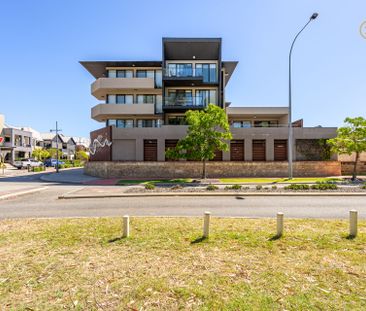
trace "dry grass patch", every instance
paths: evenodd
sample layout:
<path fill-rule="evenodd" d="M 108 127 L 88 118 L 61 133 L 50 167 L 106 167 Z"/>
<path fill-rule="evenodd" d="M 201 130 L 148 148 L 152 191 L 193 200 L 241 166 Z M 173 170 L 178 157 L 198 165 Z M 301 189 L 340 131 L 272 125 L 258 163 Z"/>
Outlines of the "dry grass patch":
<path fill-rule="evenodd" d="M 202 219 L 168 218 L 131 218 L 131 238 L 121 240 L 121 218 L 98 219 L 22 220 L 2 220 L 0 227 L 0 304 L 7 309 L 24 310 L 28 308 L 35 310 L 65 309 L 88 310 L 256 310 L 333 310 L 337 309 L 362 310 L 366 309 L 366 221 L 360 222 L 360 236 L 353 240 L 346 239 L 347 221 L 296 220 L 286 220 L 284 238 L 277 240 L 269 240 L 276 229 L 274 220 L 218 219 L 213 218 L 210 239 L 199 243 L 192 243 L 201 235 Z"/>

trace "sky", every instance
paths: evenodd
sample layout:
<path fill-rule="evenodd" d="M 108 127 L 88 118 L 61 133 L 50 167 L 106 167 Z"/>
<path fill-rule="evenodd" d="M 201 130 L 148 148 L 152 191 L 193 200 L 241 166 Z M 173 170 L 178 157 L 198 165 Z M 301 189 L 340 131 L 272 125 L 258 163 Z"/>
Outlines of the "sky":
<path fill-rule="evenodd" d="M 232 102 L 232 106 L 288 106 L 288 54 L 292 39 L 315 11 L 320 15 L 302 34 L 296 43 L 293 54 L 293 120 L 303 118 L 305 126 L 341 126 L 346 116 L 366 116 L 366 39 L 360 35 L 360 26 L 366 19 L 366 0 L 250 0 L 182 0 L 178 1 L 168 0 L 52 0 L 0 0 L 0 114 L 5 114 L 6 123 L 16 126 L 30 126 L 42 132 L 49 131 L 57 120 L 65 135 L 88 136 L 90 131 L 105 126 L 90 118 L 90 109 L 99 102 L 90 93 L 90 85 L 94 79 L 78 62 L 82 60 L 161 60 L 161 37 L 221 37 L 223 41 L 223 60 L 235 60 L 239 63 L 226 89 L 226 100 Z"/>

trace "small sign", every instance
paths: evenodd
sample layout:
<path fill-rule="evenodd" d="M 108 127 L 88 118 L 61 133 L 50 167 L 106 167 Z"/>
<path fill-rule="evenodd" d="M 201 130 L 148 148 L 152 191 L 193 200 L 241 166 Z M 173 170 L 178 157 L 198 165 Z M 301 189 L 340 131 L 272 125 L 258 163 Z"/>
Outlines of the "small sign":
<path fill-rule="evenodd" d="M 0 146 L 4 141 L 4 137 L 0 137 Z"/>

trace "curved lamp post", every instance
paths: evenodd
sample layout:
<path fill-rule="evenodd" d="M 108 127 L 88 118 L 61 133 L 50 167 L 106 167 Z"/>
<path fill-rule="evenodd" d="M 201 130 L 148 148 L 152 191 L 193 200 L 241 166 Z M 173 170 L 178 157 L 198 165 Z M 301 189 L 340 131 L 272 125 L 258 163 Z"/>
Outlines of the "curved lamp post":
<path fill-rule="evenodd" d="M 310 22 L 314 20 L 318 17 L 318 13 L 313 13 L 309 20 L 304 26 L 297 34 L 294 39 L 291 46 L 289 54 L 289 104 L 288 125 L 289 129 L 288 134 L 288 158 L 289 166 L 288 171 L 289 179 L 293 179 L 293 137 L 292 116 L 292 92 L 291 71 L 292 53 L 294 45 L 296 41 L 299 36 L 310 23 Z"/>

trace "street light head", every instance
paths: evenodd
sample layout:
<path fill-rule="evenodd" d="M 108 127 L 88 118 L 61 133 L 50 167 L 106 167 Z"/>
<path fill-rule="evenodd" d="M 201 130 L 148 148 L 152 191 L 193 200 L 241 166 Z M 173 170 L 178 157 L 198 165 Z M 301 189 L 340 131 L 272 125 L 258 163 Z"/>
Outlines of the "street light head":
<path fill-rule="evenodd" d="M 319 14 L 317 13 L 313 13 L 311 17 L 310 16 L 310 20 L 315 20 L 317 18 Z"/>

